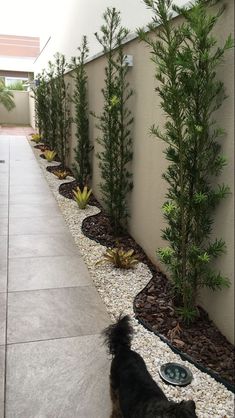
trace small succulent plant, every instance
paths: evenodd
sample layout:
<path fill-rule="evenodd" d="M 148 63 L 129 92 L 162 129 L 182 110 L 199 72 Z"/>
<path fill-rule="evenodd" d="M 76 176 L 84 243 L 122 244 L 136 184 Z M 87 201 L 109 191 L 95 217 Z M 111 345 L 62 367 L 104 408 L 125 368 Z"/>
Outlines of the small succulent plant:
<path fill-rule="evenodd" d="M 87 185 L 86 187 L 85 185 L 82 191 L 81 190 L 78 186 L 76 190 L 73 190 L 74 198 L 74 199 L 77 203 L 80 209 L 85 209 L 88 203 L 90 196 L 92 192 L 92 189 L 88 189 Z"/>
<path fill-rule="evenodd" d="M 135 267 L 139 261 L 136 257 L 133 249 L 126 251 L 122 248 L 108 248 L 103 256 L 103 259 L 99 260 L 96 264 L 99 264 L 108 262 L 112 264 L 117 268 L 126 269 L 130 269 Z"/>
<path fill-rule="evenodd" d="M 57 170 L 53 172 L 54 175 L 58 177 L 58 179 L 62 180 L 65 179 L 66 179 L 66 178 L 69 174 L 70 173 L 66 170 Z"/>
<path fill-rule="evenodd" d="M 32 134 L 31 139 L 33 142 L 38 143 L 40 142 L 42 138 L 41 139 L 41 135 L 37 134 Z"/>
<path fill-rule="evenodd" d="M 46 159 L 48 162 L 52 162 L 54 159 L 57 153 L 55 152 L 57 151 L 51 150 L 46 150 L 44 153 L 44 155 Z"/>

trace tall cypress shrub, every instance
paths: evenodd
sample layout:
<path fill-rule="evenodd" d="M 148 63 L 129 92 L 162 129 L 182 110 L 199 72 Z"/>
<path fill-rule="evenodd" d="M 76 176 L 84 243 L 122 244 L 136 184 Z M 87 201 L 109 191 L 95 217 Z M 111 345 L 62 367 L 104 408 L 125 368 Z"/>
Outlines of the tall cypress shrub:
<path fill-rule="evenodd" d="M 38 85 L 33 89 L 34 93 L 35 101 L 35 113 L 36 125 L 39 131 L 39 133 L 47 142 L 50 135 L 50 119 L 48 115 L 50 111 L 50 99 L 48 93 L 47 77 L 44 69 L 41 74 L 38 74 L 37 81 Z"/>
<path fill-rule="evenodd" d="M 57 95 L 56 81 L 55 66 L 51 61 L 48 62 L 47 81 L 47 93 L 48 97 L 49 105 L 48 115 L 47 116 L 49 121 L 50 127 L 48 138 L 48 143 L 51 149 L 53 150 L 57 148 L 58 134 L 58 112 L 57 110 L 59 105 Z"/>
<path fill-rule="evenodd" d="M 75 106 L 75 117 L 73 120 L 76 126 L 76 134 L 77 142 L 74 150 L 75 154 L 75 162 L 73 169 L 76 179 L 82 188 L 87 183 L 91 174 L 90 153 L 92 149 L 89 139 L 89 125 L 88 112 L 87 89 L 87 76 L 85 66 L 85 61 L 88 56 L 89 50 L 86 36 L 84 36 L 81 45 L 78 49 L 79 53 L 78 57 L 73 57 L 72 60 L 73 77 L 75 82 L 75 85 L 72 99 Z"/>
<path fill-rule="evenodd" d="M 163 176 L 168 184 L 167 200 L 163 206 L 163 213 L 168 225 L 163 231 L 163 237 L 169 245 L 158 250 L 159 257 L 169 268 L 179 312 L 188 323 L 197 316 L 196 299 L 199 287 L 208 287 L 215 290 L 229 285 L 228 279 L 213 269 L 212 262 L 225 251 L 225 242 L 221 239 L 210 240 L 214 218 L 214 211 L 220 201 L 228 195 L 229 189 L 227 185 L 214 185 L 214 180 L 221 172 L 226 163 L 226 159 L 221 153 L 220 139 L 224 136 L 224 130 L 217 126 L 213 114 L 222 104 L 225 98 L 224 85 L 216 76 L 216 69 L 227 49 L 231 48 L 233 43 L 230 36 L 222 47 L 218 46 L 217 40 L 211 33 L 223 11 L 223 7 L 217 12 L 207 10 L 212 2 L 197 0 L 190 9 L 176 7 L 172 8 L 185 17 L 185 23 L 177 27 L 171 21 L 172 16 L 171 12 L 172 0 L 144 0 L 146 4 L 154 13 L 153 21 L 149 28 L 156 36 L 152 37 L 142 30 L 138 31 L 140 38 L 150 46 L 153 60 L 156 65 L 156 78 L 159 83 L 156 89 L 161 99 L 161 105 L 167 118 L 164 133 L 158 127 L 152 126 L 152 134 L 164 141 L 167 145 L 165 152 L 169 165 Z"/>
<path fill-rule="evenodd" d="M 56 108 L 51 109 L 57 120 L 57 134 L 55 146 L 59 157 L 64 168 L 66 164 L 66 159 L 68 154 L 69 148 L 69 140 L 71 123 L 70 108 L 70 98 L 68 90 L 69 88 L 65 81 L 65 75 L 67 71 L 68 67 L 64 55 L 57 53 L 55 56 L 55 75 L 54 98 L 56 102 Z"/>
<path fill-rule="evenodd" d="M 129 164 L 132 159 L 132 141 L 130 127 L 133 121 L 130 111 L 127 106 L 128 100 L 133 93 L 126 79 L 128 68 L 124 61 L 123 42 L 128 33 L 127 29 L 121 26 L 120 12 L 115 9 L 107 8 L 104 14 L 104 24 L 102 25 L 100 34 L 95 34 L 97 39 L 102 46 L 107 62 L 105 69 L 105 73 L 104 88 L 101 90 L 104 98 L 104 106 L 102 114 L 97 117 L 99 121 L 98 126 L 101 131 L 101 135 L 97 140 L 103 149 L 97 155 L 99 159 L 99 166 L 101 170 L 102 181 L 100 185 L 104 203 L 111 220 L 115 233 L 119 232 L 121 228 L 126 222 L 128 213 L 127 206 L 127 196 L 132 188 L 132 176 L 129 168 Z"/>

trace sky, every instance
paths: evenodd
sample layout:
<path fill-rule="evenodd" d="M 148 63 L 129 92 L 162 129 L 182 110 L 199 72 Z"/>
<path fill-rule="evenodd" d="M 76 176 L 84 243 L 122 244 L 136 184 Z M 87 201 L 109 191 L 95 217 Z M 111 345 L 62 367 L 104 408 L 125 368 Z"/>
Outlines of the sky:
<path fill-rule="evenodd" d="M 5 16 L 7 18 L 1 19 L 0 33 L 11 35 L 37 36 L 41 37 L 41 47 L 46 41 L 52 32 L 53 18 L 53 14 L 56 15 L 60 5 L 67 4 L 60 0 L 38 0 L 40 1 L 32 0 L 1 0 L 1 16 Z M 174 0 L 179 4 L 185 2 L 185 0 Z M 100 0 L 93 0 L 96 1 Z"/>
<path fill-rule="evenodd" d="M 32 0 L 1 0 L 1 16 L 5 16 L 5 18 L 1 19 L 0 32 L 1 34 L 30 36 L 39 36 L 41 39 L 41 47 L 46 41 L 51 33 L 51 29 L 53 12 L 60 1 L 61 0 L 38 0 L 40 1 Z"/>
<path fill-rule="evenodd" d="M 146 20 L 146 22 L 151 20 L 151 15 L 144 4 L 144 0 L 36 0 L 1 0 L 1 15 L 6 18 L 1 19 L 0 30 L 0 34 L 5 35 L 32 36 L 36 36 L 40 38 L 40 47 L 42 51 L 50 36 L 50 41 L 47 45 L 43 53 L 37 61 L 35 71 L 38 71 L 47 65 L 48 61 L 52 58 L 56 51 L 63 53 L 67 59 L 76 54 L 77 48 L 83 34 L 87 34 L 90 47 L 90 55 L 94 54 L 98 52 L 100 47 L 94 37 L 94 31 L 99 29 L 102 22 L 102 14 L 107 6 L 111 7 L 115 6 L 123 12 L 122 21 L 123 25 L 129 27 L 132 32 Z M 131 6 L 136 15 L 134 21 L 129 13 Z M 1 62 L 1 66 L 5 69 L 9 66 L 9 59 L 6 63 Z M 181 4 L 186 2 L 186 0 L 174 0 L 176 3 Z M 21 70 L 25 70 L 25 62 L 22 61 L 22 66 Z"/>

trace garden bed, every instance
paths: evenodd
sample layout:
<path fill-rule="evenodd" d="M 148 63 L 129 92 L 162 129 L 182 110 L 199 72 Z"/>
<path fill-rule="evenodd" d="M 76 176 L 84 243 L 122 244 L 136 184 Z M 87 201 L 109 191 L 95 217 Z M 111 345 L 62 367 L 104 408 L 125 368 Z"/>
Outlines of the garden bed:
<path fill-rule="evenodd" d="M 88 237 L 107 247 L 115 247 L 117 243 L 125 249 L 134 249 L 140 261 L 146 263 L 152 272 L 153 277 L 144 289 L 135 298 L 134 305 L 136 316 L 142 322 L 152 331 L 160 334 L 166 338 L 172 346 L 191 357 L 194 362 L 214 373 L 229 385 L 234 385 L 234 348 L 221 333 L 202 308 L 199 307 L 199 319 L 188 326 L 182 323 L 181 318 L 174 312 L 171 288 L 170 284 L 166 277 L 148 258 L 142 249 L 127 232 L 118 237 L 115 237 L 108 217 L 102 209 L 100 205 L 93 195 L 90 204 L 94 205 L 101 208 L 101 212 L 91 217 L 84 219 L 82 226 L 83 233 Z M 73 190 L 77 184 L 75 180 L 74 182 L 60 185 L 59 191 L 63 196 L 72 199 L 73 197 Z"/>
<path fill-rule="evenodd" d="M 185 365 L 189 367 L 193 374 L 193 380 L 191 384 L 184 388 L 170 386 L 161 381 L 158 372 L 160 365 L 168 361 L 182 362 L 178 355 L 164 342 L 159 337 L 142 326 L 135 318 L 133 310 L 133 302 L 137 295 L 141 294 L 143 290 L 149 286 L 155 275 L 159 274 L 159 280 L 166 279 L 149 260 L 137 244 L 135 248 L 144 263 L 140 262 L 134 270 L 124 270 L 116 269 L 109 265 L 96 265 L 97 261 L 101 259 L 106 247 L 98 242 L 97 236 L 90 239 L 84 233 L 92 235 L 92 229 L 85 231 L 85 226 L 88 230 L 88 225 L 96 223 L 99 218 L 104 220 L 99 222 L 101 232 L 98 240 L 105 239 L 107 229 L 105 213 L 99 215 L 100 206 L 93 196 L 90 203 L 95 206 L 89 205 L 86 210 L 79 210 L 76 204 L 72 199 L 72 189 L 77 185 L 74 179 L 69 178 L 64 181 L 59 180 L 46 170 L 46 166 L 52 166 L 56 163 L 48 164 L 45 160 L 39 159 L 43 172 L 55 196 L 70 230 L 88 268 L 92 279 L 98 291 L 106 306 L 108 312 L 113 319 L 121 312 L 128 314 L 132 317 L 132 321 L 135 331 L 133 343 L 133 349 L 139 352 L 143 357 L 153 377 L 163 389 L 168 397 L 175 401 L 186 399 L 194 399 L 197 406 L 197 413 L 199 418 L 234 418 L 234 395 L 222 385 L 198 368 L 186 361 Z M 126 235 L 123 245 L 128 241 L 128 246 L 133 247 L 134 243 L 131 237 Z M 108 246 L 112 245 L 112 235 L 110 229 Z M 40 153 L 35 150 L 36 157 Z M 65 198 L 61 193 L 71 198 Z"/>

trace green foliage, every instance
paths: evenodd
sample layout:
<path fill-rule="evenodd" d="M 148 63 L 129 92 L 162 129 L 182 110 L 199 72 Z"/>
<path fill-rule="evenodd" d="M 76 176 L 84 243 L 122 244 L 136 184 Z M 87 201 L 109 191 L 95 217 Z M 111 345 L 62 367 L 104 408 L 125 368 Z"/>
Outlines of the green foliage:
<path fill-rule="evenodd" d="M 49 116 L 50 114 L 50 97 L 48 91 L 48 83 L 47 76 L 45 70 L 43 70 L 42 73 L 37 75 L 38 86 L 33 89 L 34 96 L 35 100 L 35 118 L 36 126 L 38 129 L 39 133 L 46 142 L 53 148 L 52 144 L 49 144 L 49 141 L 51 129 L 51 120 Z"/>
<path fill-rule="evenodd" d="M 56 86 L 57 82 L 56 78 L 55 65 L 50 61 L 48 62 L 47 81 L 48 79 L 47 86 L 47 94 L 48 106 L 48 117 L 50 128 L 48 134 L 48 142 L 49 146 L 53 149 L 57 149 L 58 133 L 58 115 L 57 108 L 58 110 L 57 90 Z"/>
<path fill-rule="evenodd" d="M 161 106 L 167 118 L 164 133 L 156 126 L 151 127 L 151 132 L 166 143 L 165 155 L 170 164 L 163 176 L 168 184 L 167 200 L 163 206 L 163 215 L 168 225 L 163 231 L 163 238 L 169 243 L 168 247 L 159 249 L 158 253 L 161 260 L 170 270 L 180 314 L 188 323 L 197 316 L 196 299 L 198 289 L 205 286 L 215 290 L 220 289 L 229 285 L 228 279 L 213 271 L 211 262 L 225 251 L 225 242 L 220 239 L 210 240 L 214 219 L 213 213 L 218 204 L 229 194 L 229 187 L 225 185 L 216 185 L 215 179 L 221 172 L 226 164 L 226 159 L 221 153 L 220 140 L 224 134 L 223 130 L 217 126 L 213 114 L 222 104 L 226 97 L 223 83 L 217 79 L 216 68 L 223 58 L 224 54 L 233 44 L 230 35 L 222 47 L 218 45 L 212 31 L 224 9 L 223 6 L 218 12 L 208 11 L 211 2 L 197 0 L 189 9 L 173 6 L 173 9 L 184 16 L 185 22 L 177 27 L 170 22 L 172 1 L 168 0 L 144 0 L 146 4 L 154 13 L 153 21 L 149 28 L 156 36 L 150 37 L 143 29 L 138 31 L 141 40 L 145 41 L 151 48 L 152 59 L 156 66 L 157 91 L 161 99 Z"/>
<path fill-rule="evenodd" d="M 55 152 L 57 151 L 51 150 L 46 150 L 44 153 L 44 155 L 46 159 L 48 162 L 52 162 L 54 159 L 57 153 Z"/>
<path fill-rule="evenodd" d="M 26 91 L 24 90 L 26 90 L 24 86 L 22 81 L 17 81 L 13 83 L 8 86 L 8 90 Z"/>
<path fill-rule="evenodd" d="M 86 187 L 85 185 L 82 191 L 78 186 L 76 190 L 73 190 L 74 198 L 74 199 L 78 205 L 80 209 L 85 209 L 89 201 L 91 193 L 92 193 L 92 189 L 88 189 L 87 185 Z"/>
<path fill-rule="evenodd" d="M 13 94 L 5 87 L 5 84 L 3 80 L 1 78 L 0 80 L 0 104 L 2 105 L 9 111 L 13 109 L 15 107 L 14 98 Z"/>
<path fill-rule="evenodd" d="M 77 143 L 75 149 L 75 158 L 76 164 L 73 165 L 75 176 L 81 187 L 87 183 L 91 174 L 90 153 L 92 149 L 89 140 L 89 128 L 88 113 L 87 90 L 87 77 L 85 67 L 85 61 L 88 56 L 89 51 L 86 37 L 84 36 L 80 47 L 78 48 L 80 56 L 72 58 L 72 63 L 71 67 L 73 70 L 73 77 L 75 82 L 75 86 L 72 100 L 75 106 L 75 117 L 73 121 L 76 125 L 76 131 Z"/>
<path fill-rule="evenodd" d="M 99 166 L 101 170 L 102 181 L 100 185 L 104 204 L 113 224 L 114 232 L 118 233 L 122 225 L 125 225 L 128 216 L 127 203 L 127 196 L 132 188 L 132 176 L 129 170 L 129 165 L 132 159 L 132 141 L 130 128 L 133 121 L 130 110 L 127 107 L 128 100 L 133 94 L 126 79 L 128 68 L 124 61 L 124 53 L 122 44 L 129 31 L 121 26 L 120 13 L 114 8 L 112 9 L 108 8 L 104 14 L 104 24 L 102 25 L 100 34 L 95 34 L 97 39 L 102 46 L 107 61 L 105 69 L 105 84 L 102 92 L 104 99 L 103 113 L 99 116 L 92 114 L 98 118 L 98 127 L 101 131 L 101 135 L 97 140 L 101 146 L 101 150 L 97 155 L 99 159 Z"/>
<path fill-rule="evenodd" d="M 56 108 L 51 108 L 54 116 L 56 116 L 57 124 L 57 128 L 56 149 L 63 166 L 67 165 L 66 164 L 66 159 L 68 152 L 68 143 L 70 134 L 70 130 L 71 120 L 69 106 L 70 98 L 68 92 L 69 86 L 65 80 L 65 74 L 68 68 L 65 59 L 64 55 L 57 53 L 55 56 L 55 86 L 54 90 L 52 89 L 51 97 L 56 103 Z"/>
<path fill-rule="evenodd" d="M 122 248 L 109 248 L 103 256 L 103 259 L 98 261 L 96 265 L 108 262 L 114 265 L 114 267 L 124 269 L 130 269 L 135 267 L 138 263 L 139 262 L 134 253 L 134 250 L 132 249 L 128 251 L 126 251 Z"/>
<path fill-rule="evenodd" d="M 69 106 L 70 98 L 68 92 L 69 86 L 65 81 L 65 74 L 68 68 L 64 56 L 58 53 L 55 56 L 55 63 L 49 62 L 48 65 L 48 73 L 44 70 L 37 77 L 39 83 L 38 87 L 34 89 L 36 114 L 36 124 L 40 133 L 43 137 L 51 149 L 55 149 L 63 165 L 65 166 L 68 152 L 68 144 L 70 132 L 71 119 L 70 115 Z"/>

